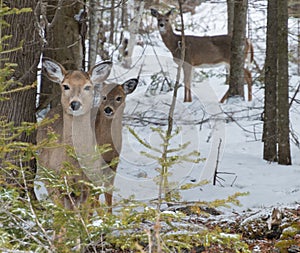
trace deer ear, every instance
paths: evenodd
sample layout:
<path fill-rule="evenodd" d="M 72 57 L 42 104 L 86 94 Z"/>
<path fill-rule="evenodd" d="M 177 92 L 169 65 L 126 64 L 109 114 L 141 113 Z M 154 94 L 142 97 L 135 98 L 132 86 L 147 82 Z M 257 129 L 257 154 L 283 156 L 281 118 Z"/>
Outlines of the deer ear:
<path fill-rule="evenodd" d="M 136 88 L 138 83 L 138 79 L 135 78 L 133 79 L 128 80 L 122 84 L 122 87 L 126 95 L 131 94 Z"/>
<path fill-rule="evenodd" d="M 112 66 L 112 62 L 110 61 L 107 61 L 100 63 L 91 68 L 89 72 L 88 73 L 90 76 L 92 83 L 95 85 L 100 83 L 107 79 L 110 73 Z"/>
<path fill-rule="evenodd" d="M 57 83 L 61 83 L 62 82 L 67 71 L 66 71 L 62 65 L 53 60 L 49 58 L 43 58 L 42 63 L 43 69 L 45 72 L 45 73 L 49 79 L 50 80 Z"/>
<path fill-rule="evenodd" d="M 157 18 L 159 14 L 159 13 L 156 9 L 152 9 L 151 7 L 151 14 L 152 16 Z"/>
<path fill-rule="evenodd" d="M 172 9 L 164 15 L 168 16 L 172 15 L 175 11 L 175 8 L 172 8 Z"/>

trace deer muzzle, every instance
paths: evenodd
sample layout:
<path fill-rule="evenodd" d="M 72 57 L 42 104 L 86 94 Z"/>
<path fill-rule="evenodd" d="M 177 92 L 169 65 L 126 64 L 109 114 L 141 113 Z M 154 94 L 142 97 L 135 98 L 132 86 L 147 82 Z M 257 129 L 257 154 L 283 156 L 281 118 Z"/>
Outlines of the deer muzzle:
<path fill-rule="evenodd" d="M 72 111 L 78 111 L 81 107 L 82 106 L 81 102 L 77 101 L 73 101 L 70 103 L 70 107 Z"/>
<path fill-rule="evenodd" d="M 110 107 L 108 106 L 104 108 L 104 112 L 106 115 L 107 116 L 112 116 L 114 114 L 114 110 Z"/>

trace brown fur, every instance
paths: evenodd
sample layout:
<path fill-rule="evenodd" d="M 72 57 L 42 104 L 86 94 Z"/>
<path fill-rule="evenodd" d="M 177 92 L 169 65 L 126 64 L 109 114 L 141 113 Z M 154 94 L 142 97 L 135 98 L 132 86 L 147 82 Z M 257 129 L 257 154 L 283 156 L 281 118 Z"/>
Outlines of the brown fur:
<path fill-rule="evenodd" d="M 118 159 L 121 151 L 122 145 L 122 122 L 124 111 L 125 106 L 125 102 L 127 95 L 131 93 L 135 90 L 138 80 L 136 79 L 132 79 L 127 81 L 122 85 L 105 85 L 101 92 L 102 97 L 100 106 L 99 107 L 96 118 L 95 125 L 96 140 L 98 145 L 101 146 L 105 144 L 110 144 L 111 150 L 107 152 L 102 155 L 103 160 L 109 165 L 113 160 Z M 105 184 L 107 191 L 105 194 L 106 203 L 110 208 L 112 205 L 113 186 L 118 163 L 117 161 L 104 170 Z"/>
<path fill-rule="evenodd" d="M 192 102 L 191 91 L 191 80 L 192 70 L 194 66 L 222 64 L 230 65 L 231 49 L 231 36 L 227 35 L 209 36 L 195 36 L 185 35 L 185 57 L 183 66 L 185 90 L 184 91 L 184 102 Z M 154 9 L 151 9 L 151 15 L 157 18 L 158 27 L 163 41 L 166 46 L 171 52 L 176 63 L 181 59 L 181 35 L 174 34 L 169 18 L 173 11 L 169 11 L 164 16 Z M 244 68 L 245 78 L 248 85 L 248 100 L 252 101 L 252 79 L 251 74 L 248 69 Z M 253 61 L 253 46 L 247 39 L 245 42 L 245 61 L 250 52 L 250 61 Z M 228 97 L 227 92 L 221 100 L 222 103 Z"/>
<path fill-rule="evenodd" d="M 91 181 L 92 177 L 92 173 L 97 173 L 101 166 L 100 161 L 96 161 L 89 159 L 90 155 L 94 155 L 95 149 L 95 138 L 91 123 L 91 111 L 94 95 L 94 86 L 93 82 L 97 83 L 106 79 L 110 72 L 111 66 L 111 62 L 106 62 L 99 64 L 94 67 L 87 73 L 80 71 L 66 71 L 62 65 L 50 59 L 45 58 L 43 61 L 44 70 L 49 79 L 60 84 L 61 90 L 61 105 L 50 110 L 46 116 L 48 118 L 52 118 L 56 115 L 60 116 L 56 121 L 48 125 L 40 127 L 38 130 L 37 141 L 40 143 L 47 138 L 48 132 L 53 132 L 58 135 L 57 146 L 44 148 L 40 149 L 39 164 L 47 169 L 55 175 L 60 175 L 66 161 L 70 163 L 74 171 L 66 176 L 67 184 L 76 186 L 76 193 L 72 192 L 66 197 L 65 192 L 49 186 L 46 181 L 47 190 L 50 196 L 55 203 L 63 206 L 68 209 L 73 209 L 85 203 L 89 195 L 89 187 L 78 181 Z M 70 157 L 67 153 L 67 147 L 71 147 L 76 151 L 76 155 L 86 155 L 89 157 L 83 158 L 79 162 L 76 158 Z M 91 167 L 91 171 L 83 170 L 81 165 Z"/>

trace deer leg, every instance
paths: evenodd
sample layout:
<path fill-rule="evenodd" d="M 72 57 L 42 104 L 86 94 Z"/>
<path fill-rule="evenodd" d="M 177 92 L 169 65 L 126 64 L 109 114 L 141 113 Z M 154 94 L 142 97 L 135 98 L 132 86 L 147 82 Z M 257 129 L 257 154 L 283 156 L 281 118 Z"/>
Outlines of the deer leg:
<path fill-rule="evenodd" d="M 244 72 L 244 76 L 246 83 L 247 81 L 248 91 L 248 101 L 252 101 L 252 77 L 251 72 L 247 69 L 245 67 Z"/>
<path fill-rule="evenodd" d="M 252 99 L 252 77 L 251 73 L 248 69 L 244 68 L 244 78 L 247 84 L 248 90 L 248 101 L 251 101 Z M 220 103 L 224 103 L 227 98 L 228 98 L 229 94 L 229 88 L 227 91 L 220 101 Z"/>
<path fill-rule="evenodd" d="M 226 93 L 224 95 L 220 101 L 220 103 L 224 103 L 227 98 L 228 98 L 229 94 L 229 88 Z"/>
<path fill-rule="evenodd" d="M 225 83 L 228 84 L 229 84 L 230 70 L 230 64 L 225 64 L 226 72 L 226 78 Z M 226 92 L 219 102 L 222 103 L 224 103 L 227 98 L 228 98 L 229 94 L 229 87 L 227 91 L 228 92 Z"/>
<path fill-rule="evenodd" d="M 108 212 L 111 213 L 112 213 L 112 205 L 113 189 L 114 181 L 116 173 L 116 167 L 110 167 L 105 170 L 105 182 L 104 184 L 106 191 L 104 194 L 105 196 L 105 200 L 108 207 L 109 207 Z"/>
<path fill-rule="evenodd" d="M 107 204 L 109 208 L 108 209 L 108 213 L 112 213 L 112 193 L 110 193 L 106 192 L 105 195 L 105 199 Z"/>
<path fill-rule="evenodd" d="M 225 64 L 225 68 L 226 74 L 225 84 L 229 84 L 230 70 L 230 64 Z"/>
<path fill-rule="evenodd" d="M 184 76 L 184 83 L 185 87 L 184 92 L 184 102 L 192 102 L 191 91 L 191 84 L 192 68 L 193 67 L 188 64 L 184 64 L 183 66 Z"/>

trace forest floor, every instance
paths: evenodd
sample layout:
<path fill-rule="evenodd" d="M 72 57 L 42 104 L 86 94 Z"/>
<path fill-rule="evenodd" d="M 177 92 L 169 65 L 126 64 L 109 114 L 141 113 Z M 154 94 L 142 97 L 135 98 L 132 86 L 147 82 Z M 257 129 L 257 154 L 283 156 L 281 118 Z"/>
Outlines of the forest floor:
<path fill-rule="evenodd" d="M 292 253 L 300 253 L 300 206 L 297 208 L 273 209 L 273 212 L 266 212 L 266 210 L 252 211 L 246 212 L 242 214 L 238 213 L 230 219 L 223 219 L 217 216 L 212 215 L 209 219 L 201 221 L 197 220 L 202 224 L 212 230 L 219 228 L 222 232 L 232 234 L 241 234 L 241 240 L 247 244 L 251 252 L 272 253 L 270 252 L 279 253 L 283 253 L 287 252 Z M 232 253 L 232 249 L 227 249 L 226 246 L 214 244 L 208 247 L 202 248 L 204 250 L 196 249 L 191 252 L 203 252 L 208 253 L 225 252 Z"/>
<path fill-rule="evenodd" d="M 224 243 L 217 242 L 206 245 L 193 245 L 192 249 L 184 249 L 179 252 L 202 253 L 225 253 L 246 252 L 238 247 L 243 243 L 248 245 L 248 252 L 257 253 L 300 253 L 300 204 L 298 207 L 271 209 L 264 209 L 248 211 L 243 213 L 233 213 L 229 216 L 213 208 L 203 208 L 204 212 L 200 215 L 194 214 L 192 210 L 185 207 L 179 211 L 186 213 L 185 225 L 190 224 L 197 226 L 201 229 L 205 229 L 208 233 L 217 231 L 225 238 L 239 238 L 238 242 L 234 240 L 229 240 Z M 126 251 L 119 249 L 109 249 L 105 252 L 121 253 L 119 252 L 141 252 L 139 251 Z M 168 252 L 177 252 L 175 249 Z"/>

